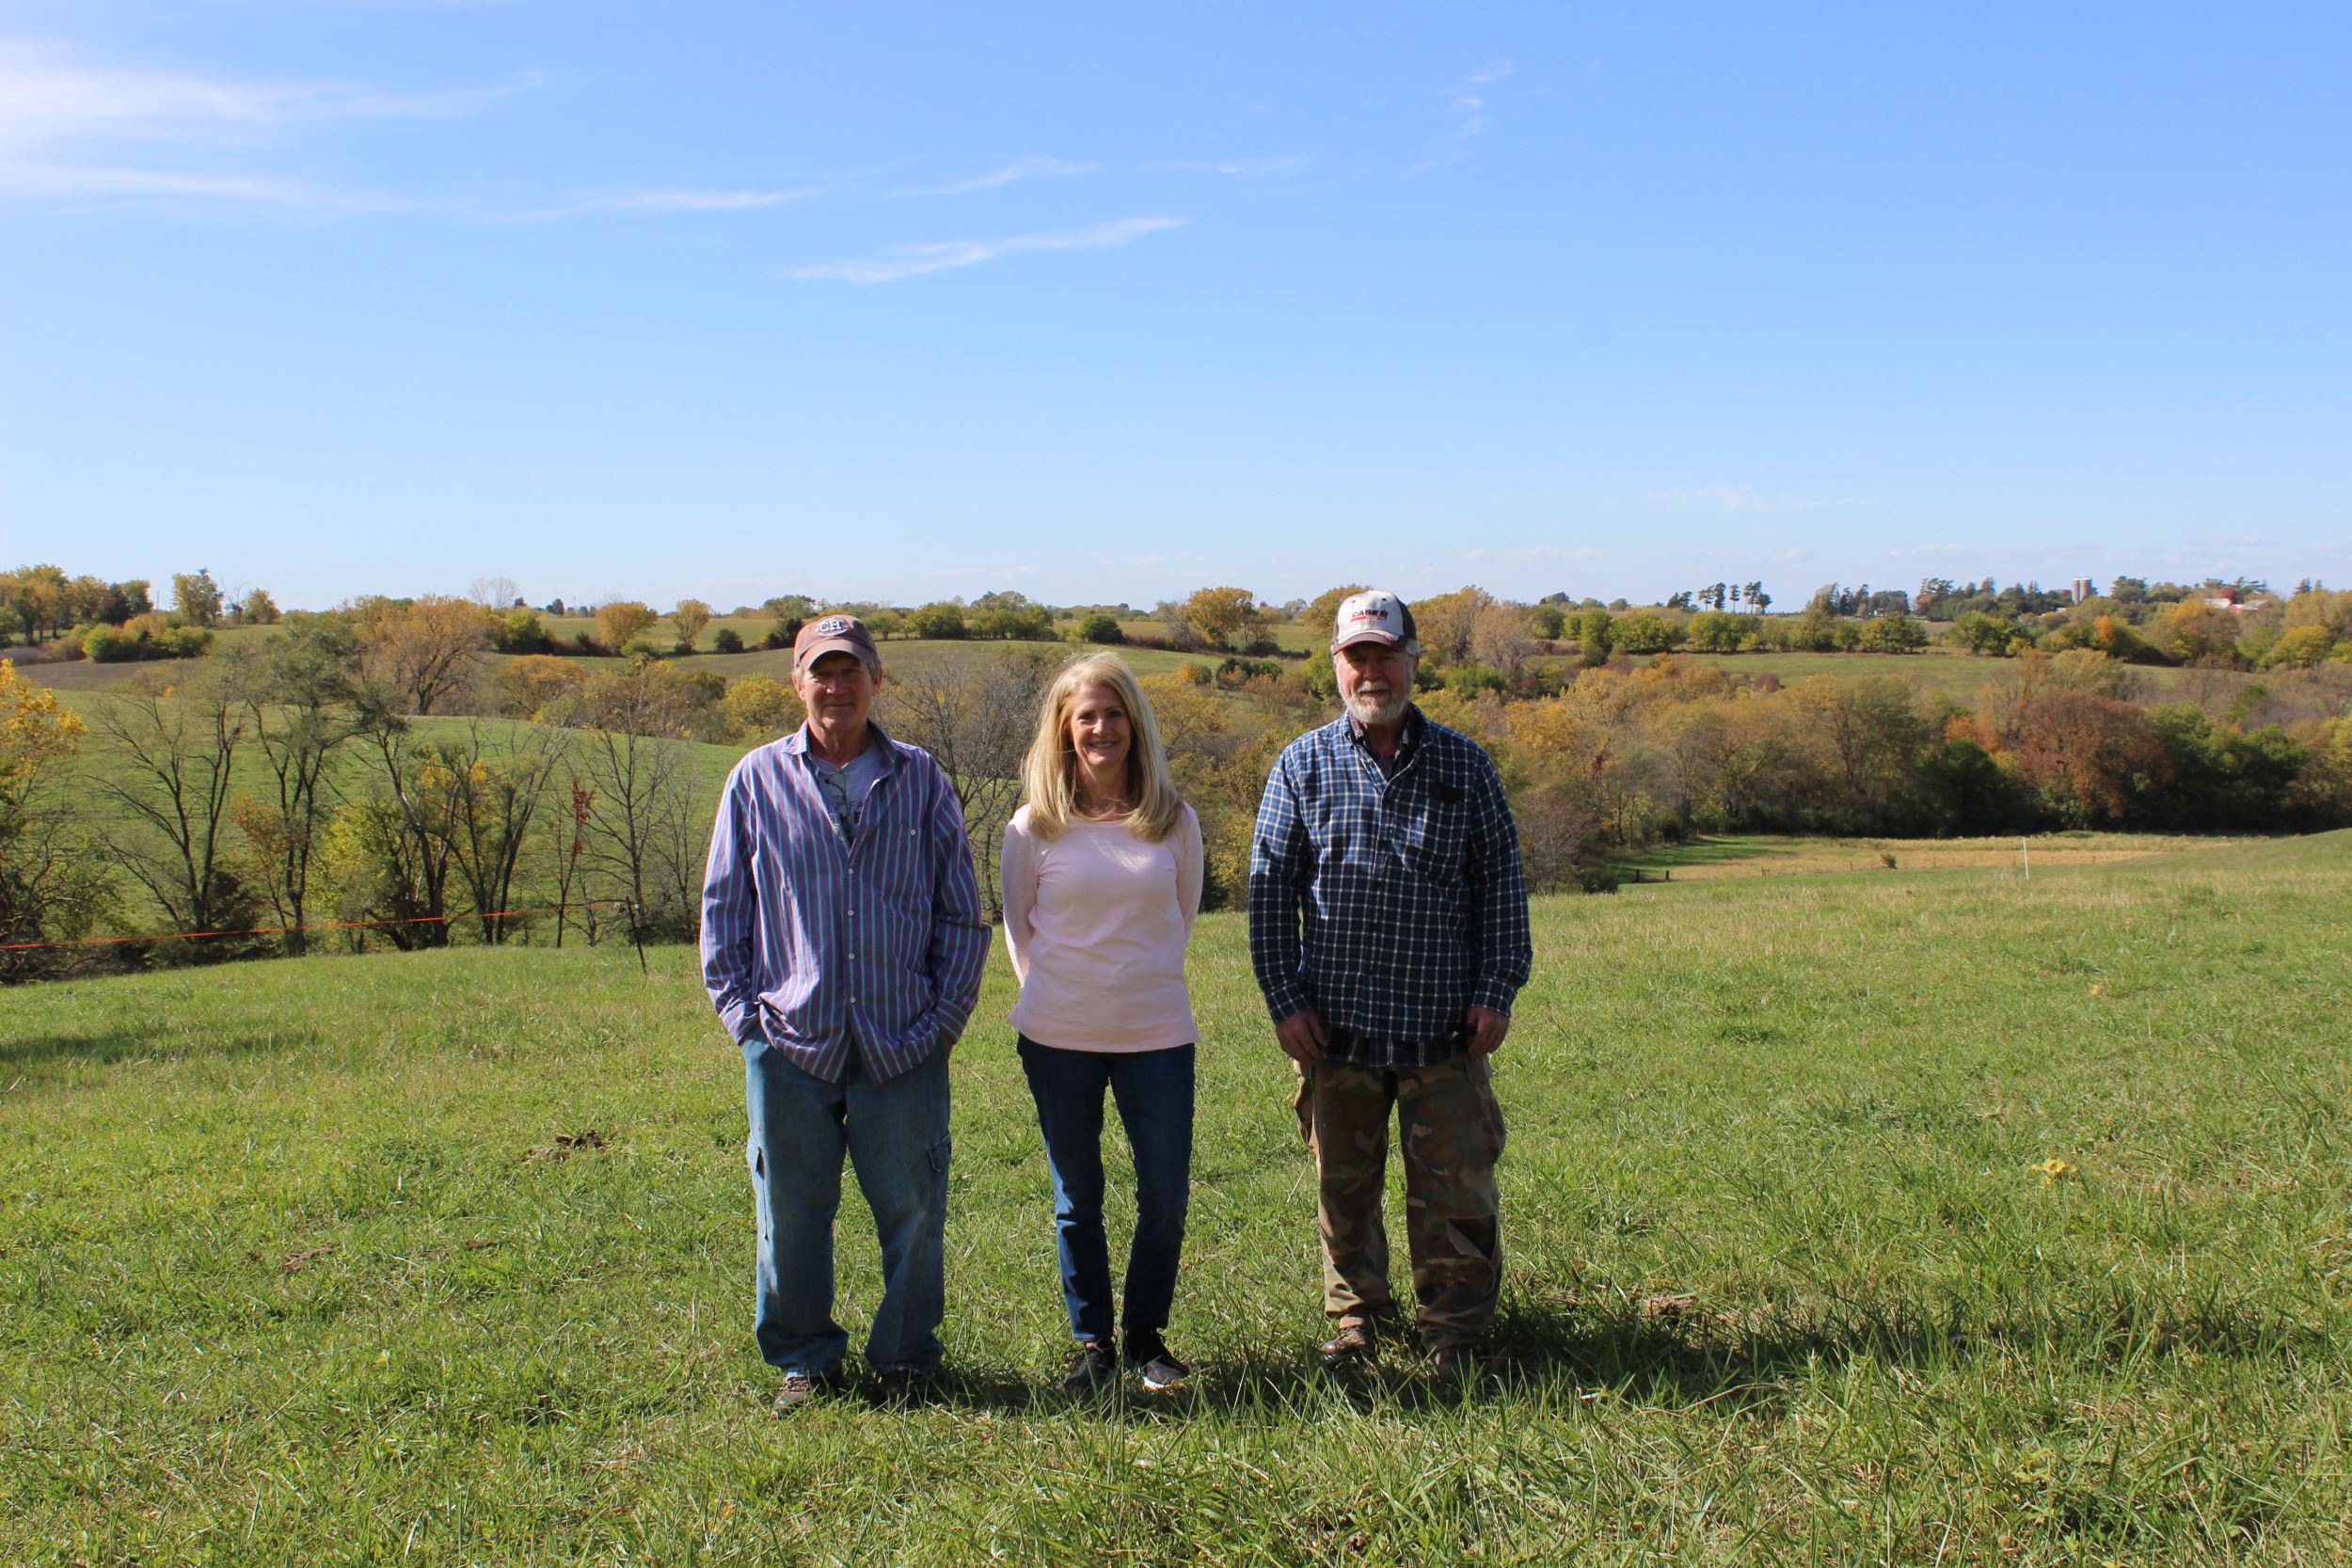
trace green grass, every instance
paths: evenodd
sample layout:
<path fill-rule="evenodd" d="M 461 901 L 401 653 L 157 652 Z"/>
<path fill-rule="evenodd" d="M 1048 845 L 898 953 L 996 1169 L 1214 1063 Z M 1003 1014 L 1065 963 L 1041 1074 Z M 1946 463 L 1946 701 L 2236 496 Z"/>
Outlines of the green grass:
<path fill-rule="evenodd" d="M 1611 863 L 1625 870 L 1662 874 L 1673 882 L 1740 877 L 1812 875 L 1866 871 L 1988 869 L 2022 874 L 2034 869 L 2116 863 L 2230 843 L 2207 837 L 2068 831 L 2020 837 L 1922 839 L 1819 835 L 1717 834 L 1654 846 Z"/>
<path fill-rule="evenodd" d="M 218 632 L 212 653 L 197 660 L 99 664 L 88 660 L 20 665 L 20 673 L 68 695 L 102 693 L 145 671 L 170 682 L 184 682 L 238 640 L 270 636 L 270 628 L 255 627 Z M 1011 650 L 1039 651 L 1057 660 L 1095 650 L 1094 645 L 1032 641 L 899 639 L 879 644 L 885 673 L 904 674 L 936 667 L 984 662 Z M 788 682 L 791 664 L 790 651 L 759 649 L 756 635 L 746 635 L 747 650 L 732 656 L 705 652 L 685 662 L 684 668 L 717 673 L 730 682 L 755 673 Z M 1162 672 L 1194 661 L 1217 662 L 1223 654 L 1183 654 L 1142 648 L 1115 648 L 1139 674 Z M 618 667 L 612 660 L 575 656 L 584 671 Z M 512 656 L 492 654 L 485 661 L 491 672 Z M 763 636 L 769 623 L 761 622 L 755 630 Z"/>
<path fill-rule="evenodd" d="M 999 954 L 958 1070 L 946 1398 L 903 1414 L 847 1397 L 777 1422 L 750 1338 L 740 1062 L 707 1013 L 686 950 L 657 950 L 649 979 L 626 949 L 486 950 L 234 966 L 17 990 L 0 1006 L 0 1561 L 1285 1562 L 1837 1561 L 2100 1563 L 2342 1560 L 2352 1528 L 2352 1258 L 2344 928 L 2352 912 L 2352 834 L 2075 870 L 1809 877 L 1538 903 L 1539 968 L 1496 1069 L 1512 1137 L 1502 1167 L 1509 1284 L 1493 1381 L 1459 1398 L 1404 1367 L 1363 1382 L 1326 1380 L 1305 1352 L 1319 1327 L 1310 1174 L 1233 917 L 1204 920 L 1192 958 L 1203 1041 L 1196 1205 L 1174 1338 L 1200 1370 L 1188 1399 L 1071 1408 L 1044 1391 L 1065 1349 L 1041 1145 L 1003 1022 L 1012 991 Z M 871 1241 L 853 1195 L 843 1211 L 844 1320 L 859 1325 L 877 1295 Z"/>

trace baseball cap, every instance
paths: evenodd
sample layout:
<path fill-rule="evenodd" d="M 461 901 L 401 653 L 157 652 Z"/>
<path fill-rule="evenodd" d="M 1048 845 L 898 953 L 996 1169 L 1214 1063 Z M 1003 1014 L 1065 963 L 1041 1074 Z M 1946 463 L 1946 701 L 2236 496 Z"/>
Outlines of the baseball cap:
<path fill-rule="evenodd" d="M 828 613 L 804 623 L 795 638 L 793 666 L 795 673 L 805 672 L 819 656 L 835 651 L 849 652 L 859 657 L 871 671 L 879 665 L 879 653 L 870 631 L 863 621 L 854 615 Z"/>
<path fill-rule="evenodd" d="M 1370 590 L 1348 596 L 1338 608 L 1330 649 L 1335 653 L 1356 642 L 1372 641 L 1410 653 L 1418 652 L 1417 630 L 1411 610 L 1399 596 L 1386 591 Z"/>

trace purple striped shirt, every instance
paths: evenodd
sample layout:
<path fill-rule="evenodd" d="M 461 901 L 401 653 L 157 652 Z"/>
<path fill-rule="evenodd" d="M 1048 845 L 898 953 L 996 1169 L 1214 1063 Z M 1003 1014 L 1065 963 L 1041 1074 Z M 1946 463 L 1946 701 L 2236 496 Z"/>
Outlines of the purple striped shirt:
<path fill-rule="evenodd" d="M 748 1050 L 762 1041 L 814 1076 L 838 1083 L 855 1048 L 866 1077 L 879 1083 L 917 1066 L 961 1033 L 976 1003 L 989 944 L 961 807 L 941 768 L 920 748 L 896 742 L 872 724 L 868 743 L 881 749 L 882 770 L 866 798 L 854 843 L 845 842 L 817 784 L 804 728 L 745 755 L 726 782 L 714 826 L 703 896 L 702 957 L 707 989 L 727 1029 Z"/>

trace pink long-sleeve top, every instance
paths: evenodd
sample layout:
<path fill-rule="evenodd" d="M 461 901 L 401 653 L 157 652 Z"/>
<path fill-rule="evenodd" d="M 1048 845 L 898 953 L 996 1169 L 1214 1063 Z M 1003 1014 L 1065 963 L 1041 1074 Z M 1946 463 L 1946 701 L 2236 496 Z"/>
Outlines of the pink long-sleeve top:
<path fill-rule="evenodd" d="M 1050 842 L 1035 832 L 1026 805 L 1007 825 L 1000 865 L 1006 943 L 1023 990 L 1010 1020 L 1023 1036 L 1057 1049 L 1127 1053 L 1169 1048 L 1198 1041 L 1184 977 L 1184 954 L 1202 892 L 1202 844 L 1198 817 L 1187 805 L 1164 841 L 1145 843 L 1120 823 L 1073 819 Z"/>

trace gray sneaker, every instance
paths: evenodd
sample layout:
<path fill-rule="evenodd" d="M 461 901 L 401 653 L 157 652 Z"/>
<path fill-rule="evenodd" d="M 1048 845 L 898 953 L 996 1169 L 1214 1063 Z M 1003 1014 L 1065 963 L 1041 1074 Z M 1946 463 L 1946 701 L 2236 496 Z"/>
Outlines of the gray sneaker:
<path fill-rule="evenodd" d="M 1127 1338 L 1125 1356 L 1127 1366 L 1139 1370 L 1143 1390 L 1152 1393 L 1172 1392 L 1182 1387 L 1190 1375 L 1190 1369 L 1169 1352 L 1161 1334 L 1155 1330 L 1130 1332 Z"/>

